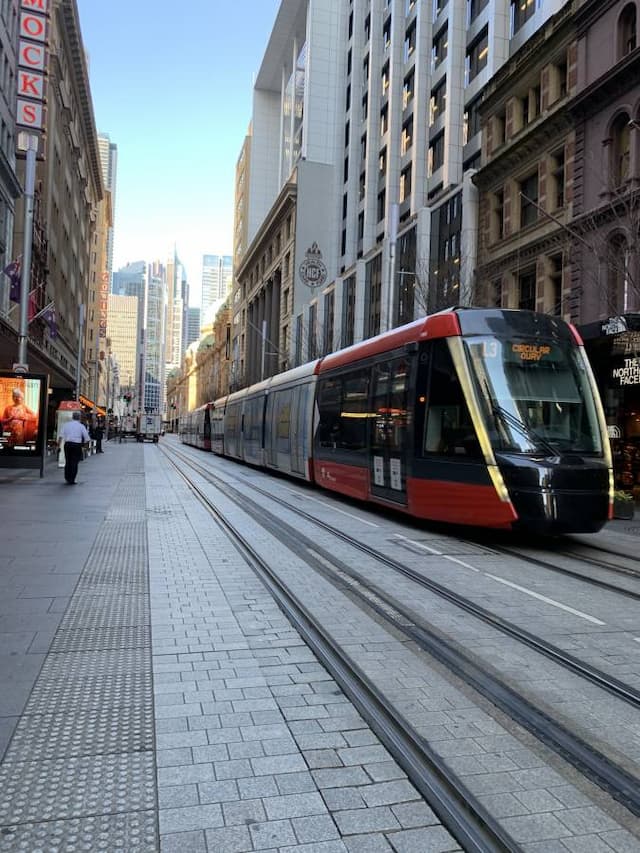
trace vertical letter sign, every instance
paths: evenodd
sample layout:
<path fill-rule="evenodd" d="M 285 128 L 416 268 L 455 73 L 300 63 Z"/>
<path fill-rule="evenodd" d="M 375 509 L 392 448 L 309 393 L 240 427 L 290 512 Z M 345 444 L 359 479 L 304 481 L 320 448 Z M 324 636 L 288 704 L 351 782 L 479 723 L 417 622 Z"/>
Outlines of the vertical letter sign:
<path fill-rule="evenodd" d="M 47 50 L 48 46 L 48 17 L 50 0 L 20 0 L 20 11 L 18 58 L 17 103 L 17 128 L 39 133 L 44 130 L 45 119 L 46 76 L 48 60 Z"/>

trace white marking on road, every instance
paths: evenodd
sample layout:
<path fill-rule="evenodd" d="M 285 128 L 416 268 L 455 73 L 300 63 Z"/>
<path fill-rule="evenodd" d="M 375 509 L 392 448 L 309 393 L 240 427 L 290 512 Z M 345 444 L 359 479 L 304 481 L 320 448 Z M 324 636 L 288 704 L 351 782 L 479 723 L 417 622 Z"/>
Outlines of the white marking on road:
<path fill-rule="evenodd" d="M 443 555 L 445 559 L 458 564 L 477 573 L 479 573 L 481 570 L 468 564 L 461 560 L 453 556 Z"/>
<path fill-rule="evenodd" d="M 606 623 L 594 617 L 577 610 L 519 585 L 493 575 L 489 573 L 485 573 L 486 576 L 498 582 L 518 590 L 537 599 L 571 613 L 595 624 L 602 626 Z"/>
<path fill-rule="evenodd" d="M 416 541 L 409 539 L 409 538 L 399 534 L 394 534 L 393 537 L 407 542 L 432 554 L 438 556 L 442 556 L 442 552 Z"/>
<path fill-rule="evenodd" d="M 295 497 L 303 497 L 308 500 L 313 501 L 327 508 L 328 509 L 346 516 L 372 527 L 379 527 L 378 524 L 368 521 L 356 515 L 347 512 L 325 503 L 325 502 L 307 495 L 298 495 L 293 492 L 290 493 Z"/>

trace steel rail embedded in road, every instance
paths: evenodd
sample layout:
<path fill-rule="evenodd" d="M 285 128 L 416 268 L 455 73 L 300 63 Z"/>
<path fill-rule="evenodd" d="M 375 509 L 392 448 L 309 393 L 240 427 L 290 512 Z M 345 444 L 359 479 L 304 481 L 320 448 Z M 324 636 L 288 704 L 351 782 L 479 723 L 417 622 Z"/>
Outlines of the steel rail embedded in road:
<path fill-rule="evenodd" d="M 328 634 L 297 597 L 290 592 L 272 569 L 246 541 L 241 534 L 202 491 L 166 453 L 168 459 L 196 496 L 231 538 L 251 567 L 263 581 L 284 613 L 321 662 L 332 675 L 441 820 L 465 851 L 476 853 L 515 853 L 522 849 L 450 770 L 424 740 L 394 708 L 363 672 Z"/>
<path fill-rule="evenodd" d="M 334 564 L 340 573 L 356 577 L 361 585 L 374 590 L 383 607 L 350 586 L 350 591 L 354 592 L 386 620 L 415 641 L 425 650 L 560 755 L 633 813 L 640 816 L 640 781 L 552 718 L 454 646 L 423 625 L 400 604 L 349 567 L 340 564 L 332 554 L 322 553 L 323 562 Z M 251 483 L 252 489 L 340 538 L 347 543 L 440 595 L 533 648 L 551 649 L 553 660 L 579 673 L 615 696 L 637 706 L 638 699 L 635 691 L 530 634 L 421 575 L 413 570 L 361 543 L 322 521 Z M 243 509 L 253 505 L 262 526 L 270 527 L 265 516 L 271 517 L 271 525 L 286 532 L 289 547 L 309 561 L 309 551 L 318 553 L 321 549 L 287 524 L 182 453 L 177 455 L 212 484 L 223 488 L 226 496 Z M 320 564 L 318 570 L 327 575 L 326 567 Z M 401 618 L 394 620 L 391 615 L 395 610 Z M 619 694 L 618 684 L 623 690 L 623 695 Z"/>

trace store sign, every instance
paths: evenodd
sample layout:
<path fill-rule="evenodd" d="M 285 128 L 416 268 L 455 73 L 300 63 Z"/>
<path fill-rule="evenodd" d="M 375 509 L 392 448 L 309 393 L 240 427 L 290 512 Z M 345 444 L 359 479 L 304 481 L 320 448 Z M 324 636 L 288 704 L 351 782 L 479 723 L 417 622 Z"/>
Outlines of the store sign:
<path fill-rule="evenodd" d="M 633 358 L 624 358 L 623 365 L 612 370 L 612 379 L 621 386 L 640 385 L 640 358 L 637 357 Z"/>
<path fill-rule="evenodd" d="M 48 61 L 48 47 L 49 25 L 48 17 L 50 0 L 21 0 L 20 5 L 17 83 L 17 124 L 19 128 L 34 131 L 43 131 L 45 124 L 46 80 Z"/>
<path fill-rule="evenodd" d="M 107 334 L 108 307 L 109 287 L 109 273 L 105 270 L 101 276 L 100 284 L 99 303 L 99 331 L 98 333 L 100 338 L 106 338 Z"/>
<path fill-rule="evenodd" d="M 602 335 L 606 336 L 619 334 L 623 332 L 627 331 L 627 325 L 624 317 L 618 317 L 612 317 L 603 322 L 601 327 Z"/>

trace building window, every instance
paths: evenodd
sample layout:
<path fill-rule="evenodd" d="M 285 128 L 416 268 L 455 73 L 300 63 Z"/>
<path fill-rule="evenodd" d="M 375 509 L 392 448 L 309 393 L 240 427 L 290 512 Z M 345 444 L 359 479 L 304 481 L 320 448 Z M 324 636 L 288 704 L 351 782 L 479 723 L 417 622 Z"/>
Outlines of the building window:
<path fill-rule="evenodd" d="M 324 318 L 323 353 L 326 354 L 333 352 L 334 324 L 335 294 L 333 290 L 325 295 L 324 300 Z"/>
<path fill-rule="evenodd" d="M 414 53 L 416 46 L 416 22 L 414 20 L 408 29 L 406 33 L 404 44 L 404 62 L 406 63 Z"/>
<path fill-rule="evenodd" d="M 473 23 L 482 10 L 488 5 L 488 0 L 468 0 L 468 22 L 469 24 Z"/>
<path fill-rule="evenodd" d="M 368 93 L 365 93 L 362 99 L 362 121 L 366 121 L 368 114 Z"/>
<path fill-rule="evenodd" d="M 355 318 L 355 287 L 356 283 L 355 276 L 353 275 L 344 280 L 343 288 L 342 311 L 342 332 L 341 347 L 351 346 L 354 342 Z"/>
<path fill-rule="evenodd" d="M 361 161 L 366 161 L 367 145 L 367 137 L 366 133 L 361 136 L 360 155 Z"/>
<path fill-rule="evenodd" d="M 380 151 L 379 158 L 379 173 L 380 177 L 386 175 L 387 161 L 387 151 L 386 147 Z"/>
<path fill-rule="evenodd" d="M 382 109 L 380 113 L 380 121 L 381 135 L 384 136 L 388 129 L 388 108 L 386 104 Z"/>
<path fill-rule="evenodd" d="M 413 117 L 411 117 L 403 124 L 401 138 L 401 154 L 403 155 L 407 153 L 412 146 L 413 138 Z"/>
<path fill-rule="evenodd" d="M 467 83 L 471 82 L 486 66 L 488 61 L 488 27 L 485 27 L 480 34 L 467 49 L 466 61 L 467 65 Z"/>
<path fill-rule="evenodd" d="M 344 221 L 347 217 L 348 205 L 348 196 L 346 193 L 343 195 L 342 212 L 342 218 Z"/>
<path fill-rule="evenodd" d="M 370 40 L 371 15 L 370 14 L 366 16 L 364 23 L 364 35 L 365 43 Z"/>
<path fill-rule="evenodd" d="M 444 164 L 444 148 L 445 136 L 444 131 L 434 138 L 429 146 L 428 157 L 428 176 L 430 177 Z"/>
<path fill-rule="evenodd" d="M 415 73 L 413 69 L 404 79 L 403 90 L 403 109 L 405 109 L 412 101 L 414 97 L 415 77 Z"/>
<path fill-rule="evenodd" d="M 629 177 L 630 155 L 630 135 L 629 118 L 628 114 L 622 113 L 615 121 L 612 127 L 611 134 L 611 175 L 613 187 L 618 188 L 622 186 Z"/>
<path fill-rule="evenodd" d="M 377 221 L 380 222 L 384 218 L 385 214 L 385 209 L 386 193 L 384 189 L 378 194 L 377 201 Z"/>
<path fill-rule="evenodd" d="M 359 241 L 362 241 L 364 236 L 364 211 L 361 211 L 358 217 L 358 223 L 357 236 Z"/>
<path fill-rule="evenodd" d="M 346 89 L 345 104 L 345 110 L 347 113 L 350 109 L 351 97 L 351 86 L 352 85 L 348 84 Z"/>
<path fill-rule="evenodd" d="M 563 147 L 551 155 L 551 188 L 550 197 L 553 209 L 558 209 L 563 207 L 565 203 L 565 152 Z"/>
<path fill-rule="evenodd" d="M 637 15 L 635 3 L 629 3 L 623 10 L 618 23 L 618 57 L 621 58 L 627 55 L 636 49 L 637 39 L 636 35 L 637 23 Z"/>
<path fill-rule="evenodd" d="M 350 123 L 348 120 L 345 125 L 345 132 L 344 143 L 345 147 L 348 147 L 350 139 Z"/>
<path fill-rule="evenodd" d="M 497 278 L 491 283 L 491 287 L 490 306 L 498 308 L 502 308 L 502 290 L 503 290 L 501 278 Z"/>
<path fill-rule="evenodd" d="M 388 61 L 382 69 L 381 76 L 381 89 L 383 98 L 387 94 L 390 84 L 390 67 Z"/>
<path fill-rule="evenodd" d="M 536 0 L 511 0 L 511 32 L 514 36 L 530 18 L 534 15 L 536 8 Z"/>
<path fill-rule="evenodd" d="M 627 273 L 628 255 L 627 243 L 623 235 L 617 234 L 612 237 L 608 243 L 607 280 L 608 290 L 607 294 L 608 300 L 607 310 L 611 313 L 624 312 L 628 307 L 628 277 Z"/>
<path fill-rule="evenodd" d="M 308 319 L 308 338 L 307 357 L 309 361 L 311 361 L 317 358 L 319 350 L 317 336 L 317 305 L 314 303 L 309 306 Z"/>
<path fill-rule="evenodd" d="M 519 290 L 518 297 L 518 308 L 524 310 L 536 311 L 536 274 L 535 269 L 521 273 L 518 277 L 518 286 Z"/>
<path fill-rule="evenodd" d="M 351 47 L 348 51 L 347 58 L 347 75 L 351 74 L 352 68 L 352 52 Z"/>
<path fill-rule="evenodd" d="M 383 28 L 383 34 L 382 32 L 383 40 L 383 47 L 385 50 L 390 46 L 391 38 L 391 16 L 389 16 L 385 22 Z"/>
<path fill-rule="evenodd" d="M 363 170 L 360 175 L 359 180 L 359 194 L 358 196 L 360 202 L 365 198 L 366 190 L 366 174 Z"/>
<path fill-rule="evenodd" d="M 464 115 L 463 136 L 463 144 L 467 144 L 475 135 L 479 133 L 481 129 L 480 120 L 480 109 L 481 97 L 477 97 L 467 105 Z"/>
<path fill-rule="evenodd" d="M 303 316 L 301 314 L 296 317 L 296 344 L 295 355 L 296 365 L 300 365 L 302 363 L 303 341 Z"/>
<path fill-rule="evenodd" d="M 412 169 L 411 164 L 401 172 L 400 181 L 400 191 L 399 200 L 401 204 L 410 197 L 411 191 Z"/>
<path fill-rule="evenodd" d="M 365 333 L 366 338 L 372 337 L 380 333 L 381 301 L 382 275 L 382 254 L 380 253 L 366 264 L 365 283 L 365 297 L 366 301 L 365 312 L 365 320 L 366 324 Z"/>
<path fill-rule="evenodd" d="M 491 199 L 490 237 L 490 242 L 494 243 L 504 238 L 504 192 L 500 190 L 492 194 Z"/>
<path fill-rule="evenodd" d="M 549 313 L 555 316 L 562 316 L 562 291 L 563 269 L 563 256 L 560 254 L 550 258 L 550 289 L 551 303 Z"/>
<path fill-rule="evenodd" d="M 446 77 L 444 77 L 440 84 L 431 91 L 430 108 L 430 125 L 433 125 L 444 112 L 446 107 Z"/>
<path fill-rule="evenodd" d="M 448 49 L 448 28 L 446 25 L 433 37 L 432 58 L 433 67 L 436 68 L 443 62 L 447 55 Z"/>
<path fill-rule="evenodd" d="M 444 8 L 446 7 L 448 0 L 433 0 L 433 20 L 435 21 Z"/>
<path fill-rule="evenodd" d="M 519 183 L 520 203 L 520 227 L 523 228 L 537 222 L 538 188 L 538 175 L 537 171 Z"/>
<path fill-rule="evenodd" d="M 343 175 L 343 182 L 347 182 L 349 174 L 349 159 L 347 156 L 344 160 Z"/>

